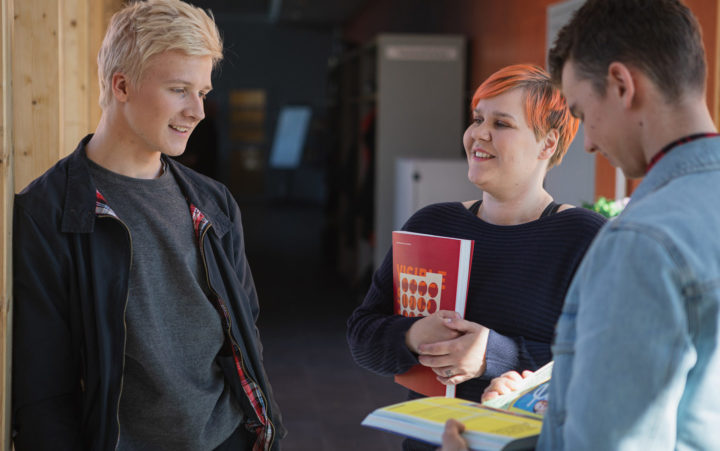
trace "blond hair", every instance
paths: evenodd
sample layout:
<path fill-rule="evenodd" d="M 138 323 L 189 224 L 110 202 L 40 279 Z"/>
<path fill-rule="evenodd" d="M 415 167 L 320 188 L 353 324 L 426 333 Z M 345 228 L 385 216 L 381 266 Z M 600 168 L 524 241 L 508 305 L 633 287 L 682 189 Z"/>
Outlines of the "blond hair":
<path fill-rule="evenodd" d="M 109 105 L 112 97 L 112 78 L 114 74 L 120 72 L 127 76 L 131 83 L 136 84 L 140 81 L 149 58 L 154 55 L 171 50 L 178 50 L 192 56 L 211 56 L 215 67 L 222 58 L 222 40 L 211 13 L 179 0 L 148 0 L 131 3 L 113 15 L 99 52 L 97 60 L 100 89 L 100 105 L 103 109 Z"/>

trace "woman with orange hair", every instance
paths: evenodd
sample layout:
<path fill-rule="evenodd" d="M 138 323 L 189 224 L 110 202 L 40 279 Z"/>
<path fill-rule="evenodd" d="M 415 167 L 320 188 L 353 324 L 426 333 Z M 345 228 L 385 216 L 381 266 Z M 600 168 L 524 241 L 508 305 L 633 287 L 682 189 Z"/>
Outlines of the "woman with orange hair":
<path fill-rule="evenodd" d="M 501 69 L 480 85 L 472 99 L 472 121 L 462 138 L 468 162 L 468 179 L 483 192 L 480 200 L 434 204 L 417 211 L 402 228 L 407 231 L 475 240 L 465 319 L 457 318 L 454 312 L 440 311 L 425 317 L 402 317 L 393 313 L 392 249 L 375 274 L 365 299 L 348 320 L 348 341 L 354 358 L 358 364 L 374 372 L 386 375 L 401 374 L 417 363 L 433 368 L 442 384 L 455 384 L 457 397 L 479 401 L 484 389 L 492 379 L 508 371 L 534 370 L 551 360 L 550 348 L 555 323 L 560 313 L 565 293 L 577 266 L 596 233 L 605 222 L 604 218 L 588 210 L 556 202 L 543 186 L 547 170 L 560 163 L 580 124 L 571 115 L 565 99 L 542 68 L 530 65 L 515 65 Z M 406 443 L 406 450 L 420 446 Z M 411 391 L 410 398 L 420 396 Z"/>

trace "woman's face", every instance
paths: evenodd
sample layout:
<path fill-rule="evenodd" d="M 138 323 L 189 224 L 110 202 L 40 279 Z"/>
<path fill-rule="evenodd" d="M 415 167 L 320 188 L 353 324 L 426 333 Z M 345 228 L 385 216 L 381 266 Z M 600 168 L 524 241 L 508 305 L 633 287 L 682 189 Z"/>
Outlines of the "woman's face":
<path fill-rule="evenodd" d="M 546 172 L 548 155 L 543 150 L 546 146 L 545 139 L 537 140 L 533 131 L 527 123 L 525 119 L 522 89 L 513 89 L 497 96 L 480 100 L 473 112 L 473 121 L 464 133 L 463 142 L 469 164 L 468 179 L 483 190 L 499 198 L 508 197 L 521 192 L 534 184 L 541 184 Z"/>

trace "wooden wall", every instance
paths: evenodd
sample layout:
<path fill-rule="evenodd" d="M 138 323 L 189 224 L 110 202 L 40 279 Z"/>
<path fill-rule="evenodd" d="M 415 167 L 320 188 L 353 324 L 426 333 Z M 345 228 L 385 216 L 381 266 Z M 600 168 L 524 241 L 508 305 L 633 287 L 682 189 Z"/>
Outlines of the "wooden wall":
<path fill-rule="evenodd" d="M 79 139 L 94 129 L 100 116 L 96 58 L 108 21 L 112 14 L 122 6 L 122 0 L 0 0 L 1 36 L 0 52 L 2 63 L 0 74 L 0 133 L 0 268 L 0 409 L 0 450 L 8 450 L 10 446 L 10 367 L 12 294 L 11 277 L 11 237 L 12 197 L 32 180 L 74 149 Z"/>
<path fill-rule="evenodd" d="M 9 319 L 11 312 L 11 270 L 10 266 L 11 210 L 13 190 L 12 157 L 12 120 L 10 112 L 11 99 L 9 65 L 10 43 L 10 23 L 13 13 L 11 0 L 0 0 L 0 433 L 0 451 L 9 449 L 9 432 L 10 404 L 8 398 L 9 388 L 10 343 L 11 323 Z"/>

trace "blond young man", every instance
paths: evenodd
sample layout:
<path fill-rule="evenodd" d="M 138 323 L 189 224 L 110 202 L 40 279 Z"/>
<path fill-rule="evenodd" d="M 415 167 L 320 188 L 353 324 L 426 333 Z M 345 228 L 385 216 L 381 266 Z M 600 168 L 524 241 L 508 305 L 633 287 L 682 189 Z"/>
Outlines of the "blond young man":
<path fill-rule="evenodd" d="M 102 116 L 95 133 L 83 139 L 77 149 L 16 196 L 14 222 L 13 434 L 15 449 L 170 450 L 276 449 L 284 432 L 262 361 L 262 349 L 255 323 L 258 313 L 258 299 L 246 258 L 239 208 L 225 187 L 167 158 L 182 154 L 190 134 L 204 116 L 203 99 L 211 89 L 211 71 L 222 58 L 222 44 L 214 20 L 203 11 L 179 0 L 152 0 L 130 4 L 113 17 L 98 57 Z"/>

